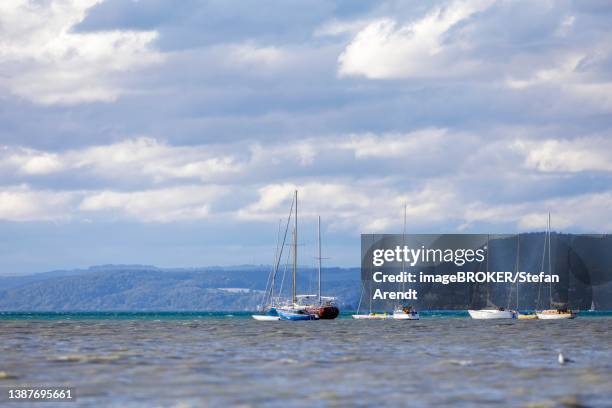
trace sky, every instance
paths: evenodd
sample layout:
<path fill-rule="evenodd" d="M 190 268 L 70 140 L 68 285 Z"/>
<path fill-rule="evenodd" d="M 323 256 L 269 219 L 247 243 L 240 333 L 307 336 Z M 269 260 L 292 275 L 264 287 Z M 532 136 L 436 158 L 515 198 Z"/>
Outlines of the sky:
<path fill-rule="evenodd" d="M 408 233 L 511 233 L 543 230 L 550 211 L 554 231 L 609 234 L 612 226 L 612 4 L 607 1 L 464 1 L 244 0 L 240 1 L 100 0 L 7 0 L 0 2 L 0 274 L 28 273 L 112 263 L 141 264 L 175 267 L 272 263 L 279 221 L 286 216 L 296 187 L 300 196 L 300 264 L 314 264 L 316 216 L 322 216 L 323 253 L 329 265 L 358 266 L 360 233 L 399 233 L 403 227 L 403 208 L 406 203 Z"/>

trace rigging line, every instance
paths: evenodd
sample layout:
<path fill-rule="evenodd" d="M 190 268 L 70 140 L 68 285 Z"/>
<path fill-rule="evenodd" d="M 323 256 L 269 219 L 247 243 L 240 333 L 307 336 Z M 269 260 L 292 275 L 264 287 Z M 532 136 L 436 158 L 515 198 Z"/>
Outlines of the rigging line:
<path fill-rule="evenodd" d="M 287 220 L 287 222 L 280 251 L 277 258 L 275 259 L 276 263 L 274 269 L 274 274 L 272 278 L 274 282 L 279 267 L 280 261 L 282 257 L 283 249 L 284 249 L 288 230 L 291 219 L 291 216 L 293 212 L 294 203 L 293 199 L 292 202 Z M 272 294 L 270 290 L 270 299 L 272 296 Z"/>
<path fill-rule="evenodd" d="M 359 314 L 362 301 L 362 298 L 364 293 L 365 287 L 362 280 L 361 285 L 361 292 L 358 305 L 357 314 Z"/>
<path fill-rule="evenodd" d="M 284 284 L 286 274 L 289 268 L 290 256 L 291 255 L 288 251 L 287 255 L 284 269 L 281 281 L 281 286 L 279 290 L 279 297 L 282 296 L 282 292 Z"/>
<path fill-rule="evenodd" d="M 268 275 L 265 290 L 263 295 L 262 304 L 261 303 L 262 308 L 265 307 L 265 304 L 270 303 L 273 297 L 274 283 L 274 269 L 272 269 Z M 280 240 L 280 236 L 282 224 L 282 219 L 279 220 L 279 225 L 277 233 L 277 239 L 274 257 L 274 262 L 277 259 L 279 250 Z M 266 302 L 268 293 L 268 285 L 270 285 L 269 296 L 270 294 L 268 301 Z"/>

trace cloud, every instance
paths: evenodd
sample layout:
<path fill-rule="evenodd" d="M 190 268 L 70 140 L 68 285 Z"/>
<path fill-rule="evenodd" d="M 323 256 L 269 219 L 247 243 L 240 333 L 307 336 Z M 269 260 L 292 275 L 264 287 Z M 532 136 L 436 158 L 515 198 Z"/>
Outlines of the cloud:
<path fill-rule="evenodd" d="M 61 172 L 67 176 L 94 177 L 117 182 L 124 180 L 135 182 L 161 183 L 170 180 L 199 180 L 204 181 L 221 180 L 225 177 L 242 173 L 243 166 L 235 156 L 222 154 L 210 146 L 172 146 L 152 138 L 140 137 L 106 145 L 93 146 L 56 153 L 40 151 L 23 147 L 13 147 L 5 146 L 0 156 L 6 158 L 0 168 L 12 169 L 19 174 L 41 176 Z"/>
<path fill-rule="evenodd" d="M 477 12 L 484 10 L 492 4 L 490 0 L 478 1 L 453 1 L 445 6 L 435 7 L 422 18 L 405 25 L 398 25 L 396 21 L 386 18 L 370 23 L 356 35 L 338 59 L 339 66 L 338 71 L 341 76 L 362 75 L 371 79 L 399 78 L 410 77 L 455 76 L 472 71 L 479 64 L 468 59 L 452 59 L 456 51 L 469 45 L 452 41 L 450 45 L 446 43 L 445 36 L 452 27 L 468 18 Z"/>
<path fill-rule="evenodd" d="M 341 144 L 342 147 L 353 150 L 356 158 L 383 158 L 404 157 L 419 156 L 434 151 L 438 151 L 442 143 L 448 142 L 451 138 L 446 129 L 433 128 L 429 129 L 423 129 L 403 135 L 388 135 L 382 136 L 373 134 L 369 135 L 353 135 L 348 142 Z"/>
<path fill-rule="evenodd" d="M 84 198 L 79 206 L 79 210 L 86 212 L 111 212 L 121 216 L 146 222 L 166 222 L 186 220 L 197 220 L 209 216 L 211 204 L 217 200 L 226 193 L 226 189 L 218 186 L 183 186 L 181 187 L 143 191 L 124 192 L 106 191 L 90 193 Z"/>
<path fill-rule="evenodd" d="M 54 173 L 60 171 L 63 167 L 62 161 L 57 154 L 46 152 L 39 152 L 33 149 L 23 148 L 16 148 L 14 153 L 8 155 L 5 158 L 3 166 L 8 167 L 14 167 L 19 173 L 27 175 L 41 175 Z M 5 147 L 4 151 L 8 151 L 8 147 Z"/>
<path fill-rule="evenodd" d="M 41 104 L 73 104 L 98 101 L 107 102 L 114 101 L 127 89 L 118 77 L 119 73 L 150 66 L 163 60 L 163 56 L 150 47 L 157 36 L 156 31 L 122 31 L 74 32 L 72 28 L 84 19 L 89 9 L 103 0 L 54 0 L 47 2 L 31 2 L 24 0 L 11 0 L 0 5 L 0 68 L 4 73 L 0 78 L 0 85 L 15 94 Z"/>
<path fill-rule="evenodd" d="M 549 140 L 528 141 L 520 140 L 515 143 L 515 147 L 525 155 L 524 166 L 548 173 L 557 172 L 572 172 L 599 171 L 612 172 L 612 141 L 608 138 L 591 136 L 567 140 L 547 139 Z"/>
<path fill-rule="evenodd" d="M 327 224 L 333 229 L 357 232 L 357 231 L 382 232 L 386 229 L 397 230 L 398 221 L 403 217 L 403 204 L 408 204 L 407 214 L 413 227 L 423 225 L 423 220 L 427 219 L 429 223 L 438 221 L 449 215 L 448 211 L 453 205 L 454 191 L 447 186 L 427 185 L 423 188 L 412 191 L 403 191 L 395 186 L 393 180 L 372 178 L 364 180 L 339 180 L 327 182 L 314 181 L 300 184 L 270 184 L 258 189 L 258 200 L 238 210 L 238 217 L 247 220 L 263 220 L 270 221 L 286 217 L 294 190 L 299 189 L 299 215 L 301 219 L 312 220 L 319 215 L 323 214 Z"/>
<path fill-rule="evenodd" d="M 579 194 L 572 197 L 552 197 L 547 199 L 508 205 L 504 204 L 491 205 L 490 203 L 474 203 L 468 206 L 465 212 L 464 218 L 468 224 L 481 221 L 487 221 L 491 223 L 513 223 L 520 230 L 540 231 L 546 228 L 548 213 L 552 213 L 552 229 L 557 231 L 570 229 L 572 230 L 587 231 L 592 233 L 609 231 L 612 227 L 612 221 L 602 215 L 607 213 L 612 206 L 612 192 L 600 192 L 602 193 Z"/>
<path fill-rule="evenodd" d="M 0 187 L 0 220 L 25 221 L 38 221 L 67 220 L 73 215 L 72 206 L 77 198 L 75 193 L 63 191 L 37 190 L 33 190 L 27 185 L 21 185 L 19 186 L 10 186 Z"/>

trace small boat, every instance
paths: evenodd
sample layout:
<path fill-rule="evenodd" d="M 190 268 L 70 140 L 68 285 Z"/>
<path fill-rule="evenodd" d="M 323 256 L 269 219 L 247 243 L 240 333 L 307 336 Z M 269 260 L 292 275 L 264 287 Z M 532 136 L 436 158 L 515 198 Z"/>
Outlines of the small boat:
<path fill-rule="evenodd" d="M 419 320 L 419 314 L 416 310 L 416 309 L 411 306 L 407 306 L 403 307 L 399 307 L 395 309 L 392 318 L 396 320 Z"/>
<path fill-rule="evenodd" d="M 370 313 L 366 314 L 358 314 L 352 315 L 353 320 L 354 319 L 373 320 L 382 320 L 391 319 L 394 317 L 390 314 L 386 313 Z"/>
<path fill-rule="evenodd" d="M 277 309 L 279 316 L 280 320 L 298 321 L 307 320 L 318 320 L 319 316 L 315 314 L 308 313 L 305 309 L 288 308 Z"/>
<path fill-rule="evenodd" d="M 411 306 L 412 305 L 404 306 L 398 304 L 395 308 L 393 313 L 392 318 L 396 320 L 419 320 L 419 315 L 416 309 Z M 402 245 L 405 246 L 406 227 L 407 213 L 407 204 L 404 204 L 404 215 L 403 224 L 402 241 Z M 405 264 L 403 260 L 402 261 L 401 267 L 402 273 L 405 269 Z M 401 290 L 405 292 L 405 284 L 403 281 L 401 285 Z"/>
<path fill-rule="evenodd" d="M 516 318 L 516 313 L 510 310 L 506 310 L 502 308 L 496 309 L 488 309 L 472 310 L 468 310 L 470 317 L 474 319 L 511 319 Z"/>
<path fill-rule="evenodd" d="M 538 318 L 538 316 L 534 313 L 517 313 L 517 319 L 522 320 L 537 320 Z"/>
<path fill-rule="evenodd" d="M 490 299 L 490 293 L 487 286 L 487 295 L 486 299 L 487 307 L 480 309 L 471 309 L 467 311 L 472 319 L 512 319 L 517 317 L 517 313 L 511 310 L 508 310 L 501 307 L 497 307 Z M 489 271 L 489 257 L 490 251 L 489 236 L 487 236 L 487 241 L 486 245 L 487 249 L 486 270 Z"/>
<path fill-rule="evenodd" d="M 589 310 L 587 311 L 592 312 L 596 311 L 596 309 L 594 301 L 592 301 L 591 304 L 591 306 Z"/>
<path fill-rule="evenodd" d="M 562 309 L 550 309 L 536 312 L 537 317 L 538 319 L 547 320 L 572 319 L 575 317 L 575 313 L 569 309 L 565 309 L 561 308 Z"/>
<path fill-rule="evenodd" d="M 572 319 L 576 316 L 575 312 L 568 308 L 566 303 L 553 301 L 552 279 L 549 286 L 549 309 L 536 311 L 537 318 L 541 320 L 551 320 Z M 552 267 L 551 256 L 551 218 L 549 213 L 548 215 L 547 232 L 545 236 L 544 255 L 546 254 L 546 249 L 548 249 L 548 273 L 551 274 Z M 570 268 L 569 272 L 571 273 L 571 264 L 569 258 L 569 252 L 568 254 L 568 268 Z"/>

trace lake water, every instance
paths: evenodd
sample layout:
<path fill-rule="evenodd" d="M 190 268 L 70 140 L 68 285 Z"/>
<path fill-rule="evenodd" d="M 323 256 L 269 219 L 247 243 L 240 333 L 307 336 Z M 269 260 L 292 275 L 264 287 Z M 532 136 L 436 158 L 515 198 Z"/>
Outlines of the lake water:
<path fill-rule="evenodd" d="M 298 322 L 256 322 L 245 314 L 209 313 L 33 313 L 0 313 L 0 387 L 4 393 L 13 386 L 47 387 L 70 386 L 75 390 L 77 401 L 63 406 L 143 406 L 193 407 L 200 406 L 414 406 L 451 405 L 460 406 L 612 406 L 612 317 L 605 313 L 563 321 L 475 321 L 458 314 L 431 313 L 418 321 L 356 321 L 346 317 L 332 321 Z M 563 366 L 556 361 L 559 349 L 574 361 Z M 38 403 L 44 407 L 59 405 L 55 403 Z M 21 402 L 13 405 L 23 407 L 29 404 Z"/>

